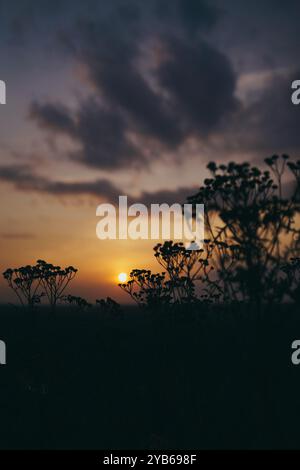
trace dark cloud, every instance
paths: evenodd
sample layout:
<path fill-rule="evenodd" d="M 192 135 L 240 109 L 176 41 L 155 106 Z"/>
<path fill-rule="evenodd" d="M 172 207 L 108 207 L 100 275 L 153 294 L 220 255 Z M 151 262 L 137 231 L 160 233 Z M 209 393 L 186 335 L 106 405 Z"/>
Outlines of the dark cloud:
<path fill-rule="evenodd" d="M 30 117 L 36 121 L 40 127 L 69 137 L 78 145 L 78 151 L 72 152 L 71 157 L 76 160 L 92 167 L 98 167 L 106 169 L 122 168 L 128 166 L 140 166 L 143 162 L 143 156 L 129 139 L 126 134 L 128 130 L 125 121 L 118 112 L 106 109 L 94 100 L 83 102 L 75 115 L 62 106 L 48 103 L 43 104 L 37 103 L 32 104 L 30 110 Z"/>
<path fill-rule="evenodd" d="M 234 95 L 236 86 L 236 78 L 230 62 L 227 57 L 203 41 L 191 44 L 174 38 L 167 38 L 167 49 L 169 53 L 169 58 L 161 64 L 158 72 L 159 82 L 170 94 L 174 102 L 174 106 L 178 112 L 178 119 L 184 119 L 187 126 L 187 132 L 195 132 L 203 135 L 215 129 L 222 117 L 227 115 L 236 109 L 238 102 Z"/>
<path fill-rule="evenodd" d="M 38 191 L 42 189 L 47 181 L 41 177 L 37 177 L 34 172 L 29 166 L 23 165 L 8 165 L 0 167 L 0 180 L 6 182 L 13 183 L 16 188 L 24 191 L 33 189 Z"/>
<path fill-rule="evenodd" d="M 129 130 L 121 114 L 111 109 L 107 109 L 100 105 L 95 101 L 91 100 L 81 105 L 77 117 L 77 124 L 75 132 L 74 139 L 79 142 L 81 146 L 81 150 L 74 154 L 74 158 L 87 165 L 104 168 L 121 168 L 129 166 L 140 166 L 143 162 L 143 155 L 130 140 L 127 134 Z"/>
<path fill-rule="evenodd" d="M 144 26 L 145 20 L 153 26 L 154 20 L 162 20 L 177 28 L 181 26 L 186 30 L 190 31 L 211 29 L 217 22 L 220 11 L 211 0 L 149 0 L 143 4 L 138 0 L 116 0 L 110 3 L 103 0 L 87 0 L 83 2 L 79 0 L 44 0 L 40 3 L 33 0 L 22 0 L 22 4 L 16 4 L 12 2 L 0 1 L 0 10 L 5 22 L 4 27 L 17 39 L 23 39 L 33 33 L 48 32 L 48 28 L 54 29 L 55 26 L 63 26 L 70 25 L 76 18 L 96 18 L 105 21 L 114 20 L 110 25 L 111 30 L 117 24 L 118 29 L 133 26 L 140 22 Z"/>
<path fill-rule="evenodd" d="M 13 165 L 11 166 L 4 166 L 0 167 L 0 181 L 13 184 L 16 189 L 24 191 L 41 193 L 59 197 L 68 196 L 83 196 L 95 199 L 107 201 L 116 204 L 118 203 L 118 196 L 124 194 L 122 190 L 106 179 L 101 179 L 93 181 L 81 182 L 68 182 L 52 181 L 36 174 L 30 167 Z M 186 201 L 187 196 L 195 192 L 196 187 L 183 187 L 173 190 L 161 190 L 153 192 L 142 191 L 137 197 L 128 196 L 128 203 L 138 202 L 148 205 L 158 203 L 166 203 L 170 204 L 177 203 L 182 203 Z"/>
<path fill-rule="evenodd" d="M 55 196 L 74 196 L 81 195 L 94 196 L 108 200 L 114 199 L 118 193 L 116 187 L 106 179 L 101 179 L 91 182 L 66 182 L 52 181 L 35 173 L 35 171 L 29 166 L 24 166 L 12 165 L 10 166 L 4 166 L 0 167 L 0 180 L 14 185 L 16 189 L 20 190 L 47 194 Z"/>
<path fill-rule="evenodd" d="M 237 101 L 235 97 L 236 77 L 228 58 L 201 38 L 191 39 L 188 34 L 179 35 L 170 28 L 168 33 L 162 33 L 158 28 L 135 33 L 119 31 L 104 22 L 87 20 L 78 22 L 76 29 L 64 34 L 64 42 L 73 57 L 86 71 L 89 78 L 91 99 L 79 103 L 77 112 L 71 114 L 62 105 L 33 103 L 30 115 L 41 126 L 53 132 L 67 134 L 79 145 L 80 150 L 72 156 L 84 164 L 95 167 L 116 169 L 149 163 L 149 155 L 153 158 L 153 149 L 167 150 L 174 153 L 190 136 L 205 137 L 214 132 L 222 119 L 232 113 L 237 107 Z"/>
<path fill-rule="evenodd" d="M 36 121 L 40 127 L 45 128 L 63 133 L 66 133 L 70 135 L 74 135 L 76 126 L 67 108 L 60 104 L 55 105 L 49 103 L 43 104 L 36 102 L 32 102 L 30 107 L 29 114 L 30 118 Z"/>
<path fill-rule="evenodd" d="M 179 143 L 182 138 L 179 125 L 180 120 L 168 110 L 167 103 L 162 94 L 155 92 L 146 81 L 133 58 L 125 58 L 117 53 L 106 61 L 100 56 L 94 57 L 86 62 L 90 76 L 100 95 L 116 110 L 121 109 L 130 129 L 154 138 L 167 145 L 173 146 Z"/>
<path fill-rule="evenodd" d="M 300 106 L 294 105 L 291 100 L 292 92 L 291 86 L 292 82 L 300 76 L 300 69 L 288 72 L 274 75 L 267 80 L 263 89 L 259 91 L 249 104 L 247 104 L 241 108 L 232 121 L 227 122 L 225 127 L 221 131 L 220 136 L 223 136 L 224 146 L 229 149 L 234 149 L 235 151 L 242 152 L 246 149 L 254 155 L 266 155 L 276 153 L 285 153 L 298 154 L 300 146 L 300 135 L 299 131 L 300 123 Z"/>
<path fill-rule="evenodd" d="M 184 32 L 192 36 L 201 31 L 207 31 L 211 29 L 216 25 L 220 15 L 221 10 L 210 2 L 199 0 L 156 0 L 155 11 L 158 19 L 164 22 L 175 29 L 183 28 Z"/>
<path fill-rule="evenodd" d="M 154 204 L 166 203 L 170 205 L 177 203 L 181 204 L 187 201 L 187 197 L 191 195 L 191 194 L 199 188 L 196 187 L 181 187 L 175 190 L 161 190 L 154 192 L 149 192 L 143 191 L 136 199 L 137 202 L 141 202 L 147 206 Z M 133 200 L 130 201 L 133 202 Z"/>
<path fill-rule="evenodd" d="M 36 236 L 32 233 L 23 232 L 23 233 L 6 232 L 4 233 L 0 233 L 0 237 L 1 239 L 10 240 L 17 240 L 15 241 L 22 240 L 31 240 L 36 238 Z"/>
<path fill-rule="evenodd" d="M 279 76 L 274 76 L 267 84 L 265 89 L 259 97 L 246 111 L 243 122 L 241 121 L 253 136 L 256 148 L 263 148 L 272 146 L 274 151 L 279 152 L 297 151 L 300 147 L 300 107 L 293 104 L 291 100 L 292 91 L 291 86 L 293 80 L 300 77 L 300 69 L 293 72 Z"/>
<path fill-rule="evenodd" d="M 214 32 L 218 38 L 218 42 L 231 58 L 239 69 L 245 71 L 296 66 L 299 62 L 299 28 L 300 2 L 296 0 L 288 0 L 284 2 L 280 0 L 243 1 L 239 0 L 213 0 L 214 5 L 223 11 L 221 17 Z"/>
<path fill-rule="evenodd" d="M 178 0 L 179 12 L 179 18 L 181 18 L 184 27 L 193 33 L 200 28 L 209 29 L 215 26 L 217 22 L 219 15 L 218 9 L 214 6 L 200 0 Z"/>
<path fill-rule="evenodd" d="M 298 108 L 291 106 L 289 77 L 276 77 L 275 69 L 289 70 L 297 63 L 298 49 L 297 33 L 300 4 L 298 0 L 249 2 L 246 6 L 238 0 L 150 0 L 144 3 L 137 0 L 115 0 L 111 2 L 89 0 L 85 2 L 62 0 L 56 2 L 24 0 L 22 7 L 7 3 L 3 9 L 4 26 L 0 32 L 15 24 L 15 35 L 32 35 L 32 47 L 56 37 L 56 52 L 70 62 L 76 62 L 86 74 L 87 80 L 79 83 L 88 99 L 79 102 L 76 110 L 71 110 L 61 103 L 36 101 L 31 105 L 30 116 L 40 127 L 54 135 L 67 135 L 75 145 L 75 150 L 67 156 L 89 167 L 113 170 L 151 165 L 151 159 L 174 155 L 174 163 L 179 160 L 183 145 L 192 136 L 194 148 L 209 148 L 208 153 L 212 153 L 218 144 L 218 158 L 227 158 L 229 151 L 239 152 L 239 158 L 246 154 L 287 151 L 299 149 Z M 275 74 L 254 100 L 242 94 L 243 104 L 236 99 L 238 73 L 254 75 L 256 71 Z"/>
<path fill-rule="evenodd" d="M 117 8 L 117 13 L 122 21 L 129 23 L 136 22 L 141 19 L 141 14 L 139 6 L 137 4 L 128 2 L 130 3 L 124 4 L 120 4 Z"/>

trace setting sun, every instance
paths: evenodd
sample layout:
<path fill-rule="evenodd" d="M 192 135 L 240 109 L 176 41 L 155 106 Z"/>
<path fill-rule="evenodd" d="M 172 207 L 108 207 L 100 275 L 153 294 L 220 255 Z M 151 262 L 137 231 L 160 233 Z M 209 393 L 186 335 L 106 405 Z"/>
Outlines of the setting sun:
<path fill-rule="evenodd" d="M 119 282 L 124 283 L 127 281 L 127 274 L 123 272 L 119 274 L 118 277 Z"/>

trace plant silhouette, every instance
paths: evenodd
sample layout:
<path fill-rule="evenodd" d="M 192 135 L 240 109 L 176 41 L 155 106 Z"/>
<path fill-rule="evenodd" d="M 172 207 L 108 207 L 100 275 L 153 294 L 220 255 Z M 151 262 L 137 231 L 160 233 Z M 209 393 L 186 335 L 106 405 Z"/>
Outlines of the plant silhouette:
<path fill-rule="evenodd" d="M 83 311 L 92 307 L 92 304 L 90 303 L 85 299 L 79 296 L 75 296 L 68 294 L 70 295 L 63 296 L 60 298 L 61 302 L 68 304 L 71 306 L 75 306 L 79 311 Z"/>
<path fill-rule="evenodd" d="M 196 194 L 187 199 L 192 204 L 200 203 L 205 205 L 205 233 L 207 238 L 203 242 L 203 248 L 199 250 L 189 251 L 181 243 L 165 242 L 154 247 L 155 257 L 166 272 L 154 275 L 148 270 L 133 270 L 130 275 L 130 281 L 119 286 L 141 306 L 166 303 L 207 302 L 243 302 L 253 304 L 259 309 L 262 305 L 283 301 L 288 294 L 291 299 L 298 299 L 299 291 L 299 265 L 296 258 L 299 254 L 300 230 L 296 220 L 299 213 L 300 162 L 290 162 L 288 155 L 274 156 L 265 160 L 268 169 L 263 171 L 247 163 L 231 163 L 218 166 L 213 162 L 208 164 L 212 177 L 205 180 L 203 185 Z M 294 192 L 285 196 L 283 186 L 287 170 L 294 179 Z M 195 283 L 200 284 L 200 297 L 195 294 Z"/>
<path fill-rule="evenodd" d="M 206 204 L 205 217 L 205 230 L 210 239 L 215 242 L 214 263 L 217 270 L 219 283 L 227 297 L 232 301 L 240 300 L 253 303 L 259 306 L 264 302 L 280 302 L 285 296 L 285 283 L 282 284 L 281 265 L 291 257 L 299 253 L 300 232 L 296 218 L 299 213 L 299 203 L 297 197 L 299 190 L 299 180 L 300 162 L 294 163 L 288 161 L 288 156 L 284 155 L 280 158 L 276 155 L 265 160 L 270 170 L 262 171 L 245 163 L 239 164 L 233 163 L 217 166 L 214 162 L 207 165 L 213 177 L 206 180 L 197 194 L 188 198 L 189 202 L 195 203 L 200 202 Z M 292 195 L 284 197 L 283 192 L 283 180 L 287 168 L 291 170 L 289 174 L 295 177 L 295 189 Z"/>
<path fill-rule="evenodd" d="M 1 327 L 13 356 L 2 389 L 2 402 L 9 405 L 8 396 L 17 397 L 21 406 L 2 406 L 1 423 L 8 423 L 1 438 L 10 448 L 32 448 L 36 446 L 54 448 L 133 448 L 194 448 L 296 448 L 299 442 L 299 430 L 295 417 L 300 410 L 299 393 L 299 379 L 293 359 L 300 351 L 293 348 L 300 328 L 300 257 L 299 248 L 300 162 L 291 162 L 287 156 L 266 158 L 266 168 L 260 169 L 246 163 L 208 164 L 211 174 L 197 192 L 188 199 L 192 204 L 205 203 L 205 233 L 202 247 L 194 251 L 187 250 L 185 245 L 170 240 L 156 245 L 153 252 L 158 269 L 132 269 L 128 282 L 120 284 L 122 291 L 139 307 L 121 306 L 110 297 L 97 299 L 94 306 L 85 299 L 67 291 L 78 270 L 72 267 L 61 268 L 39 259 L 36 265 L 6 270 L 2 275 L 21 303 L 35 313 L 41 300 L 50 304 L 52 311 L 60 309 L 61 316 L 33 315 L 34 322 L 29 322 L 27 315 L 1 315 Z M 16 434 L 14 422 L 23 425 Z M 5 442 L 7 430 L 10 434 Z"/>
<path fill-rule="evenodd" d="M 96 305 L 100 310 L 103 313 L 110 315 L 119 316 L 121 313 L 121 308 L 119 304 L 114 300 L 110 297 L 105 298 L 107 299 L 96 299 Z"/>
<path fill-rule="evenodd" d="M 23 306 L 27 305 L 31 308 L 36 304 L 40 303 L 42 297 L 46 295 L 52 311 L 55 311 L 57 303 L 62 297 L 62 295 L 68 285 L 74 278 L 78 270 L 71 266 L 67 267 L 63 269 L 59 266 L 55 266 L 42 260 L 38 260 L 36 265 L 17 268 L 13 269 L 9 268 L 3 274 L 4 279 L 7 281 L 9 286 L 14 292 Z"/>
<path fill-rule="evenodd" d="M 118 284 L 122 289 L 129 294 L 132 299 L 140 306 L 157 307 L 162 306 L 169 303 L 170 299 L 170 293 L 165 281 L 165 273 L 152 273 L 151 270 L 143 270 L 135 269 L 130 274 L 130 280 L 125 283 Z"/>
<path fill-rule="evenodd" d="M 38 293 L 41 282 L 40 274 L 38 268 L 35 266 L 26 265 L 28 266 L 17 268 L 8 268 L 3 274 L 4 278 L 8 283 L 9 286 L 14 292 L 23 306 L 26 305 L 31 308 L 36 304 L 40 303 L 41 298 L 43 295 L 43 293 Z"/>
<path fill-rule="evenodd" d="M 63 269 L 59 266 L 57 266 L 47 263 L 43 260 L 38 260 L 36 266 L 38 271 L 41 284 L 45 292 L 52 310 L 54 312 L 58 301 L 61 297 L 69 283 L 73 280 L 78 270 L 71 266 L 67 267 Z"/>
<path fill-rule="evenodd" d="M 189 304 L 201 302 L 209 303 L 215 301 L 220 300 L 220 294 L 218 284 L 210 277 L 214 269 L 211 263 L 213 252 L 215 245 L 208 240 L 204 240 L 202 249 L 196 250 L 189 250 L 184 247 L 183 243 L 175 243 L 172 241 L 167 241 L 162 244 L 157 244 L 154 248 L 154 255 L 158 262 L 166 270 L 160 273 L 152 273 L 151 270 L 142 270 L 136 269 L 131 272 L 129 281 L 118 285 L 123 290 L 141 307 L 156 308 L 171 305 L 176 305 Z M 196 282 L 201 284 L 201 293 L 199 297 L 195 294 Z"/>
<path fill-rule="evenodd" d="M 247 163 L 231 163 L 218 165 L 212 162 L 207 165 L 212 177 L 206 179 L 197 193 L 189 197 L 188 201 L 193 204 L 205 204 L 204 219 L 205 238 L 201 249 L 189 250 L 181 243 L 167 241 L 154 247 L 154 256 L 162 268 L 163 272 L 153 273 L 147 269 L 132 269 L 129 281 L 118 285 L 140 306 L 155 309 L 162 307 L 181 304 L 216 303 L 233 303 L 240 302 L 257 306 L 258 312 L 263 305 L 281 302 L 285 300 L 300 301 L 300 272 L 299 263 L 300 233 L 299 223 L 300 201 L 300 161 L 292 162 L 287 155 L 280 156 L 275 155 L 264 160 L 268 169 L 262 170 Z M 10 288 L 14 291 L 22 305 L 33 306 L 41 302 L 41 297 L 46 296 L 53 313 L 59 300 L 83 310 L 91 305 L 82 297 L 63 294 L 78 271 L 72 266 L 62 268 L 38 259 L 37 265 L 5 270 L 3 274 Z M 118 314 L 120 310 L 119 304 L 109 297 L 95 301 L 102 312 Z M 293 191 L 288 192 L 285 188 L 286 182 Z"/>
<path fill-rule="evenodd" d="M 300 304 L 300 258 L 298 257 L 296 258 L 292 258 L 286 265 L 282 266 L 282 270 L 286 275 L 286 285 L 288 293 L 291 299 L 292 299 L 298 304 Z"/>

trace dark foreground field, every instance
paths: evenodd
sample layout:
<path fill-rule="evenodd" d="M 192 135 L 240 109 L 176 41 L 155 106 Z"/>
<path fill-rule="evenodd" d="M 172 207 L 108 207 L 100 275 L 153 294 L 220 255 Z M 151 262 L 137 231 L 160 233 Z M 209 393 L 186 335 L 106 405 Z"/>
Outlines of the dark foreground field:
<path fill-rule="evenodd" d="M 125 309 L 123 317 L 115 318 L 105 317 L 95 310 L 80 314 L 65 309 L 58 311 L 56 318 L 49 319 L 46 311 L 39 312 L 35 321 L 30 315 L 2 306 L 0 310 L 0 338 L 7 343 L 7 366 L 0 366 L 0 448 L 63 448 L 131 449 L 278 448 L 300 448 L 300 368 L 291 364 L 291 342 L 300 337 L 300 319 L 295 309 L 287 306 L 259 315 L 256 311 L 215 309 L 211 311 L 192 312 L 187 309 L 180 313 L 153 312 L 147 314 L 134 309 Z"/>

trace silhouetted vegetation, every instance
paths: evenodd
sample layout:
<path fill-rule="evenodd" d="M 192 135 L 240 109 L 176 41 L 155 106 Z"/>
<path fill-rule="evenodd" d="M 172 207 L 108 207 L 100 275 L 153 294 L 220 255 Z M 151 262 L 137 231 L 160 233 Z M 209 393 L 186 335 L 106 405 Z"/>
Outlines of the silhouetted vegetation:
<path fill-rule="evenodd" d="M 119 285 L 142 310 L 132 307 L 122 307 L 110 297 L 97 300 L 94 307 L 84 298 L 65 293 L 78 270 L 72 267 L 62 268 L 39 260 L 36 265 L 7 270 L 2 274 L 22 304 L 35 311 L 44 296 L 53 310 L 59 307 L 60 313 L 55 322 L 48 320 L 41 305 L 35 322 L 29 325 L 26 318 L 7 307 L 1 307 L 0 323 L 2 336 L 9 345 L 8 363 L 0 390 L 1 419 L 0 444 L 3 448 L 98 448 L 115 449 L 292 448 L 299 447 L 299 426 L 295 418 L 300 410 L 299 399 L 300 373 L 291 363 L 291 343 L 300 333 L 299 181 L 300 162 L 290 162 L 287 156 L 266 159 L 267 170 L 261 170 L 247 163 L 222 165 L 208 164 L 211 175 L 197 193 L 189 198 L 190 203 L 205 203 L 205 238 L 201 249 L 189 252 L 183 244 L 170 241 L 154 246 L 154 255 L 162 272 L 153 273 L 147 269 L 133 269 L 129 281 Z"/>
<path fill-rule="evenodd" d="M 110 297 L 105 298 L 107 299 L 97 299 L 96 301 L 96 305 L 99 309 L 101 313 L 103 313 L 115 316 L 119 316 L 121 313 L 121 308 L 119 304 L 114 300 Z"/>
<path fill-rule="evenodd" d="M 85 299 L 79 296 L 74 296 L 69 294 L 69 295 L 61 297 L 61 302 L 68 304 L 71 306 L 75 306 L 78 310 L 82 311 L 92 307 L 92 304 L 90 303 Z"/>
<path fill-rule="evenodd" d="M 118 284 L 139 306 L 157 309 L 172 305 L 206 303 L 206 304 L 243 302 L 253 304 L 260 310 L 262 306 L 287 300 L 299 301 L 299 257 L 300 230 L 298 221 L 300 204 L 299 194 L 300 176 L 300 162 L 291 162 L 286 154 L 281 157 L 275 155 L 265 160 L 268 169 L 263 171 L 247 163 L 232 163 L 218 165 L 212 162 L 207 165 L 212 177 L 206 179 L 196 194 L 187 198 L 190 203 L 203 203 L 205 207 L 205 239 L 200 250 L 187 250 L 182 243 L 166 242 L 154 246 L 154 256 L 165 271 L 154 273 L 147 269 L 135 269 L 131 271 L 129 282 Z M 63 268 L 38 260 L 36 265 L 7 270 L 2 274 L 23 305 L 32 307 L 41 302 L 41 297 L 46 296 L 53 312 L 60 300 L 81 309 L 85 309 L 91 305 L 79 296 L 64 295 L 65 290 L 77 273 L 77 269 L 71 266 Z M 97 300 L 96 304 L 102 312 L 119 313 L 119 306 L 112 298 Z M 288 182 L 289 188 L 293 187 L 293 191 L 284 191 L 284 183 Z M 287 170 L 293 179 L 293 184 L 286 177 Z"/>
<path fill-rule="evenodd" d="M 149 270 L 133 270 L 130 274 L 130 280 L 125 283 L 118 284 L 122 289 L 130 295 L 133 300 L 140 306 L 147 306 L 151 308 L 173 304 L 180 304 L 196 302 L 198 300 L 195 294 L 195 281 L 199 281 L 206 282 L 209 276 L 209 271 L 214 268 L 208 264 L 212 251 L 212 245 L 208 242 L 205 249 L 190 251 L 185 248 L 182 243 L 175 243 L 168 241 L 163 244 L 157 244 L 154 248 L 155 256 L 159 263 L 166 271 L 161 273 L 153 273 Z M 205 293 L 201 297 L 207 297 Z"/>
<path fill-rule="evenodd" d="M 69 284 L 74 278 L 78 270 L 71 266 L 67 267 L 63 269 L 59 266 L 55 266 L 42 260 L 38 260 L 36 267 L 38 271 L 41 284 L 45 292 L 52 310 L 54 311 L 58 301 L 61 299 L 65 290 Z"/>
<path fill-rule="evenodd" d="M 41 283 L 40 275 L 38 268 L 35 266 L 26 265 L 28 266 L 13 269 L 9 268 L 3 273 L 4 278 L 8 283 L 9 286 L 14 292 L 23 306 L 26 305 L 31 308 L 37 303 L 39 303 L 43 293 L 37 293 Z"/>
<path fill-rule="evenodd" d="M 265 302 L 269 303 L 282 301 L 286 293 L 286 283 L 282 281 L 281 265 L 299 253 L 300 227 L 296 219 L 299 214 L 299 203 L 298 199 L 300 162 L 288 162 L 288 156 L 284 155 L 281 158 L 274 156 L 265 160 L 270 169 L 263 171 L 246 163 L 238 164 L 233 163 L 218 166 L 212 162 L 208 166 L 213 178 L 207 178 L 197 194 L 189 198 L 189 202 L 195 203 L 200 202 L 205 203 L 205 228 L 209 237 L 215 244 L 214 260 L 220 288 L 230 301 L 241 301 L 254 303 L 258 306 Z M 294 183 L 289 182 L 289 187 L 294 186 L 294 191 L 284 197 L 283 182 L 286 168 L 291 169 L 290 173 L 294 178 Z"/>
<path fill-rule="evenodd" d="M 42 260 L 38 260 L 36 265 L 33 266 L 29 265 L 20 268 L 8 269 L 3 273 L 4 278 L 8 283 L 9 287 L 14 291 L 22 305 L 26 305 L 32 308 L 35 304 L 40 303 L 42 297 L 46 296 L 53 312 L 58 302 L 58 301 L 63 299 L 63 294 L 66 288 L 76 275 L 77 271 L 74 267 L 70 266 L 63 269 L 59 266 L 55 266 Z"/>
<path fill-rule="evenodd" d="M 285 283 L 288 295 L 298 304 L 300 304 L 300 258 L 291 258 L 290 262 L 282 266 L 282 271 L 286 274 L 286 278 Z"/>
<path fill-rule="evenodd" d="M 195 195 L 188 198 L 190 203 L 205 203 L 205 232 L 207 237 L 201 250 L 189 251 L 180 243 L 167 242 L 154 248 L 156 259 L 166 271 L 155 275 L 148 270 L 133 270 L 130 275 L 130 281 L 119 286 L 126 292 L 141 306 L 160 304 L 202 302 L 214 303 L 219 302 L 243 302 L 254 304 L 260 309 L 262 305 L 281 302 L 288 299 L 296 300 L 298 294 L 295 256 L 299 254 L 300 240 L 300 227 L 296 219 L 299 214 L 299 191 L 300 163 L 289 162 L 287 156 L 274 156 L 265 160 L 270 170 L 262 171 L 245 163 L 240 164 L 234 163 L 217 166 L 214 162 L 207 165 L 213 177 L 205 179 L 204 184 Z M 284 196 L 283 181 L 287 167 L 294 178 L 294 183 L 288 183 L 295 188 L 290 195 Z M 199 287 L 200 295 L 196 296 L 196 283 Z M 283 277 L 283 272 L 290 274 Z"/>

